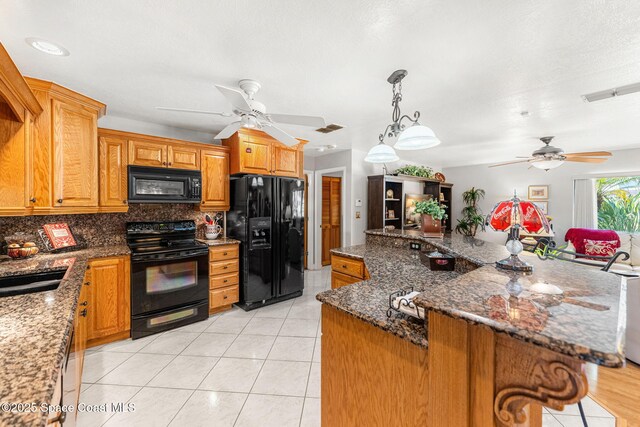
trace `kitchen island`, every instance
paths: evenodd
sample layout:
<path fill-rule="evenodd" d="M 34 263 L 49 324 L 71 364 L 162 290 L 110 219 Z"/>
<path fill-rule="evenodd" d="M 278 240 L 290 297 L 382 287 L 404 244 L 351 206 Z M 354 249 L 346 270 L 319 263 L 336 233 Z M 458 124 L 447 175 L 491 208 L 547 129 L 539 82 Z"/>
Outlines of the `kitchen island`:
<path fill-rule="evenodd" d="M 426 238 L 416 231 L 367 231 L 367 244 L 331 251 L 334 255 L 363 261 L 370 274 L 369 280 L 321 293 L 316 297 L 322 302 L 322 425 L 431 425 L 435 426 L 512 425 L 541 426 L 541 406 L 559 409 L 582 398 L 589 387 L 581 368 L 586 361 L 610 367 L 619 367 L 624 364 L 623 347 L 626 312 L 624 286 L 616 275 L 559 261 L 542 261 L 531 255 L 524 255 L 535 267 L 532 275 L 496 270 L 493 263 L 507 255 L 504 246 L 454 235 L 439 239 Z M 425 321 L 387 313 L 390 293 L 412 287 L 421 293 L 414 301 L 427 312 Z M 419 243 L 424 251 L 438 250 L 456 257 L 456 271 L 432 271 L 422 263 L 418 251 L 409 249 L 410 242 Z"/>

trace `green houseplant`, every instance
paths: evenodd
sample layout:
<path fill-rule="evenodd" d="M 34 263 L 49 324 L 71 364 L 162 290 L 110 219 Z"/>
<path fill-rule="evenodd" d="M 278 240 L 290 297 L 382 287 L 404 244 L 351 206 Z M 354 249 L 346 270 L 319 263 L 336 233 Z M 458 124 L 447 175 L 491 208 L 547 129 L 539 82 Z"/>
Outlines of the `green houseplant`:
<path fill-rule="evenodd" d="M 480 199 L 485 198 L 485 190 L 473 187 L 462 194 L 462 199 L 466 206 L 461 210 L 462 218 L 458 219 L 458 223 L 455 228 L 456 232 L 471 237 L 475 236 L 479 227 L 483 232 L 485 229 L 485 218 L 482 214 L 480 209 L 477 205 Z"/>
<path fill-rule="evenodd" d="M 434 174 L 433 169 L 429 167 L 421 166 L 410 165 L 406 165 L 406 166 L 399 168 L 395 170 L 394 174 L 401 175 L 405 175 L 424 178 L 432 178 Z"/>
<path fill-rule="evenodd" d="M 433 198 L 428 200 L 414 201 L 415 213 L 421 215 L 421 228 L 423 233 L 432 233 L 441 234 L 441 220 L 448 217 L 445 210 L 446 206 L 441 204 Z"/>

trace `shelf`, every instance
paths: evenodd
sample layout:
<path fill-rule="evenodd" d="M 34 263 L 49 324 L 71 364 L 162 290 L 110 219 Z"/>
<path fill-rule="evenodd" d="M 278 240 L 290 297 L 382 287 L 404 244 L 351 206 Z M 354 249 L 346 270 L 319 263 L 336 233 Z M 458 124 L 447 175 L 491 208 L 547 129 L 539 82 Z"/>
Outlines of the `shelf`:
<path fill-rule="evenodd" d="M 399 199 L 394 199 L 396 198 L 392 199 L 388 198 L 384 200 L 387 201 L 402 201 Z"/>
<path fill-rule="evenodd" d="M 391 221 L 400 220 L 400 218 L 385 218 L 385 221 Z"/>

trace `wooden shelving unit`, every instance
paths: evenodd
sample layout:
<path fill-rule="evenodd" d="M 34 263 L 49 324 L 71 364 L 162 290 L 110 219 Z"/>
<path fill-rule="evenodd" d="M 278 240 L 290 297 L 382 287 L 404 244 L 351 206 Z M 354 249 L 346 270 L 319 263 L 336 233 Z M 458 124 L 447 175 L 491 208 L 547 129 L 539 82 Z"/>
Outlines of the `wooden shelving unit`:
<path fill-rule="evenodd" d="M 440 199 L 441 192 L 445 201 L 441 201 L 447 206 L 446 210 L 449 218 L 444 224 L 445 231 L 451 231 L 451 224 L 450 220 L 452 211 L 451 201 L 452 197 L 452 184 L 440 182 L 436 180 L 404 176 L 380 175 L 368 176 L 368 198 L 367 229 L 380 229 L 387 225 L 391 225 L 401 229 L 405 224 L 405 196 L 409 193 L 417 193 L 429 195 L 436 199 Z M 387 192 L 390 188 L 393 192 L 393 197 L 387 197 Z M 393 218 L 387 217 L 390 209 L 394 214 Z M 411 191 L 407 190 L 410 185 L 415 189 Z"/>

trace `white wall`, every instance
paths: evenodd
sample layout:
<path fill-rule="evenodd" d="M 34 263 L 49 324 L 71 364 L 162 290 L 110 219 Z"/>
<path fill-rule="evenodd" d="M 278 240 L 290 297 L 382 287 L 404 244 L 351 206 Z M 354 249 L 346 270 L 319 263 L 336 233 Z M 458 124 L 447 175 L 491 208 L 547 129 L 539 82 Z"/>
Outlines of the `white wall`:
<path fill-rule="evenodd" d="M 614 151 L 608 162 L 600 164 L 574 163 L 568 162 L 557 168 L 547 172 L 534 168 L 528 169 L 526 163 L 493 168 L 483 165 L 449 168 L 443 169 L 447 182 L 453 183 L 453 225 L 457 224 L 463 204 L 460 194 L 473 186 L 484 189 L 486 193 L 486 198 L 479 203 L 484 215 L 489 214 L 496 202 L 510 198 L 515 190 L 522 199 L 527 199 L 528 185 L 549 185 L 548 213 L 552 218 L 557 242 L 563 242 L 567 229 L 572 227 L 573 191 L 573 178 L 600 175 L 632 172 L 640 170 L 640 149 Z M 503 244 L 507 235 L 491 231 L 479 232 L 478 237 Z"/>
<path fill-rule="evenodd" d="M 196 142 L 213 143 L 214 133 L 201 132 L 173 127 L 121 117 L 110 115 L 106 115 L 98 120 L 98 127 L 137 133 Z"/>

